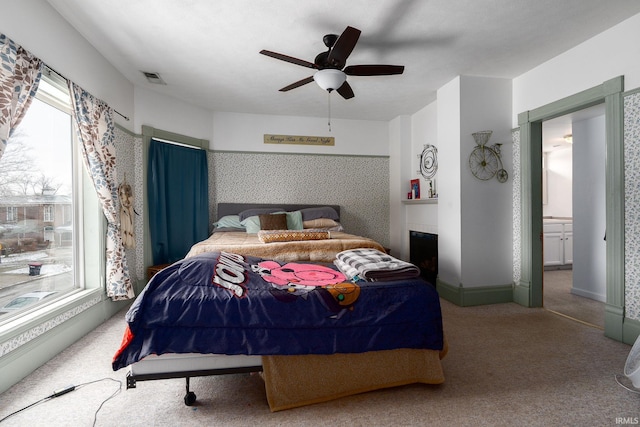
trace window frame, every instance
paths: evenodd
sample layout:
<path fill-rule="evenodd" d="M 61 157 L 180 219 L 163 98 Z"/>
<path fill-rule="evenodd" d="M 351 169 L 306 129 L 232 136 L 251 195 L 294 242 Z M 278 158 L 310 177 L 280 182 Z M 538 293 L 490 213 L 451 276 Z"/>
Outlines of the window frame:
<path fill-rule="evenodd" d="M 7 206 L 6 209 L 6 222 L 9 223 L 17 222 L 18 214 L 18 207 L 12 206 Z"/>
<path fill-rule="evenodd" d="M 55 210 L 54 205 L 43 205 L 43 222 L 54 222 L 55 220 Z"/>
<path fill-rule="evenodd" d="M 28 336 L 27 340 L 38 338 L 41 334 L 46 335 L 50 328 L 66 321 L 85 310 L 106 299 L 104 283 L 105 271 L 105 247 L 106 219 L 103 214 L 92 181 L 84 167 L 81 156 L 77 130 L 72 114 L 71 97 L 68 104 L 44 91 L 40 91 L 40 87 L 46 87 L 47 84 L 55 90 L 68 93 L 66 80 L 48 68 L 44 69 L 36 99 L 68 114 L 71 122 L 73 185 L 71 215 L 73 227 L 73 273 L 74 287 L 59 297 L 42 302 L 5 320 L 0 320 L 0 343 L 10 342 L 18 337 Z"/>

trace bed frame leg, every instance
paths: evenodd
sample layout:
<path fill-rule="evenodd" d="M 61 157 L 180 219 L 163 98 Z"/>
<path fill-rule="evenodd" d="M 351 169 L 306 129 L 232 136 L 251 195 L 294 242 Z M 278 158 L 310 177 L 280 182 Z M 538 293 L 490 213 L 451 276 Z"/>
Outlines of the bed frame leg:
<path fill-rule="evenodd" d="M 186 393 L 184 398 L 184 402 L 186 406 L 191 406 L 195 403 L 196 399 L 196 397 L 195 393 L 190 391 L 190 377 L 186 377 Z"/>
<path fill-rule="evenodd" d="M 130 372 L 128 372 L 126 378 L 126 389 L 135 388 L 136 388 L 136 379 L 133 378 Z"/>

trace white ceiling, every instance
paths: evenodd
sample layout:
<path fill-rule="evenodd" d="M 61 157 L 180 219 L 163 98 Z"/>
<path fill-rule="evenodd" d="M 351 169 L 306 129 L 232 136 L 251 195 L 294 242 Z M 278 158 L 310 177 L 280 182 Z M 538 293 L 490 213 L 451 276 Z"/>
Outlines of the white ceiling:
<path fill-rule="evenodd" d="M 314 83 L 283 93 L 280 88 L 311 75 L 313 70 L 258 54 L 260 50 L 267 49 L 312 62 L 317 54 L 326 49 L 321 38 L 328 33 L 340 34 L 348 24 L 363 31 L 346 65 L 379 64 L 405 65 L 405 73 L 398 76 L 348 77 L 356 97 L 345 101 L 337 93 L 331 94 L 331 115 L 335 118 L 374 120 L 390 120 L 400 115 L 414 113 L 435 99 L 437 89 L 458 75 L 471 75 L 513 78 L 633 15 L 640 12 L 640 1 L 634 0 L 354 0 L 46 0 L 126 77 L 135 84 L 216 111 L 324 117 L 328 112 L 327 95 Z M 165 86 L 153 85 L 147 82 L 141 71 L 158 72 L 165 82 Z"/>

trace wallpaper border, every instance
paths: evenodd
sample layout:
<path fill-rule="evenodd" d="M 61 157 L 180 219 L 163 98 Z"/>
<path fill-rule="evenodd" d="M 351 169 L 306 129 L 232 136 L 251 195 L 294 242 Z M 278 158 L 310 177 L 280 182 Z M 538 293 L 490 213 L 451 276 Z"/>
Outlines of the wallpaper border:
<path fill-rule="evenodd" d="M 226 153 L 249 154 L 281 155 L 290 155 L 313 156 L 322 156 L 345 157 L 374 158 L 385 158 L 389 159 L 391 155 L 380 155 L 358 154 L 345 154 L 323 153 L 310 153 L 288 152 L 253 151 L 229 150 L 224 150 L 208 149 L 209 152 L 214 153 L 219 153 L 223 154 Z"/>

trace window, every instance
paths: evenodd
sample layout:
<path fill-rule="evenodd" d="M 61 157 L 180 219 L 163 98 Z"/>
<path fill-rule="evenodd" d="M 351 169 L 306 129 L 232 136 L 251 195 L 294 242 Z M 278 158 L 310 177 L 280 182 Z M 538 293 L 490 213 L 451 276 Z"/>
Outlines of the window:
<path fill-rule="evenodd" d="M 6 208 L 6 222 L 8 223 L 12 223 L 17 221 L 17 217 L 18 213 L 17 211 L 17 207 L 13 207 L 9 206 L 7 207 Z"/>
<path fill-rule="evenodd" d="M 54 209 L 52 205 L 46 205 L 45 207 L 44 205 L 43 220 L 45 222 L 53 222 L 54 220 Z"/>
<path fill-rule="evenodd" d="M 6 220 L 0 216 L 0 324 L 45 305 L 81 288 L 80 273 L 83 269 L 81 236 L 82 200 L 82 169 L 78 164 L 76 143 L 72 125 L 71 103 L 66 83 L 63 79 L 51 72 L 43 72 L 37 94 L 20 124 L 15 130 L 0 161 L 0 208 L 6 208 Z"/>

